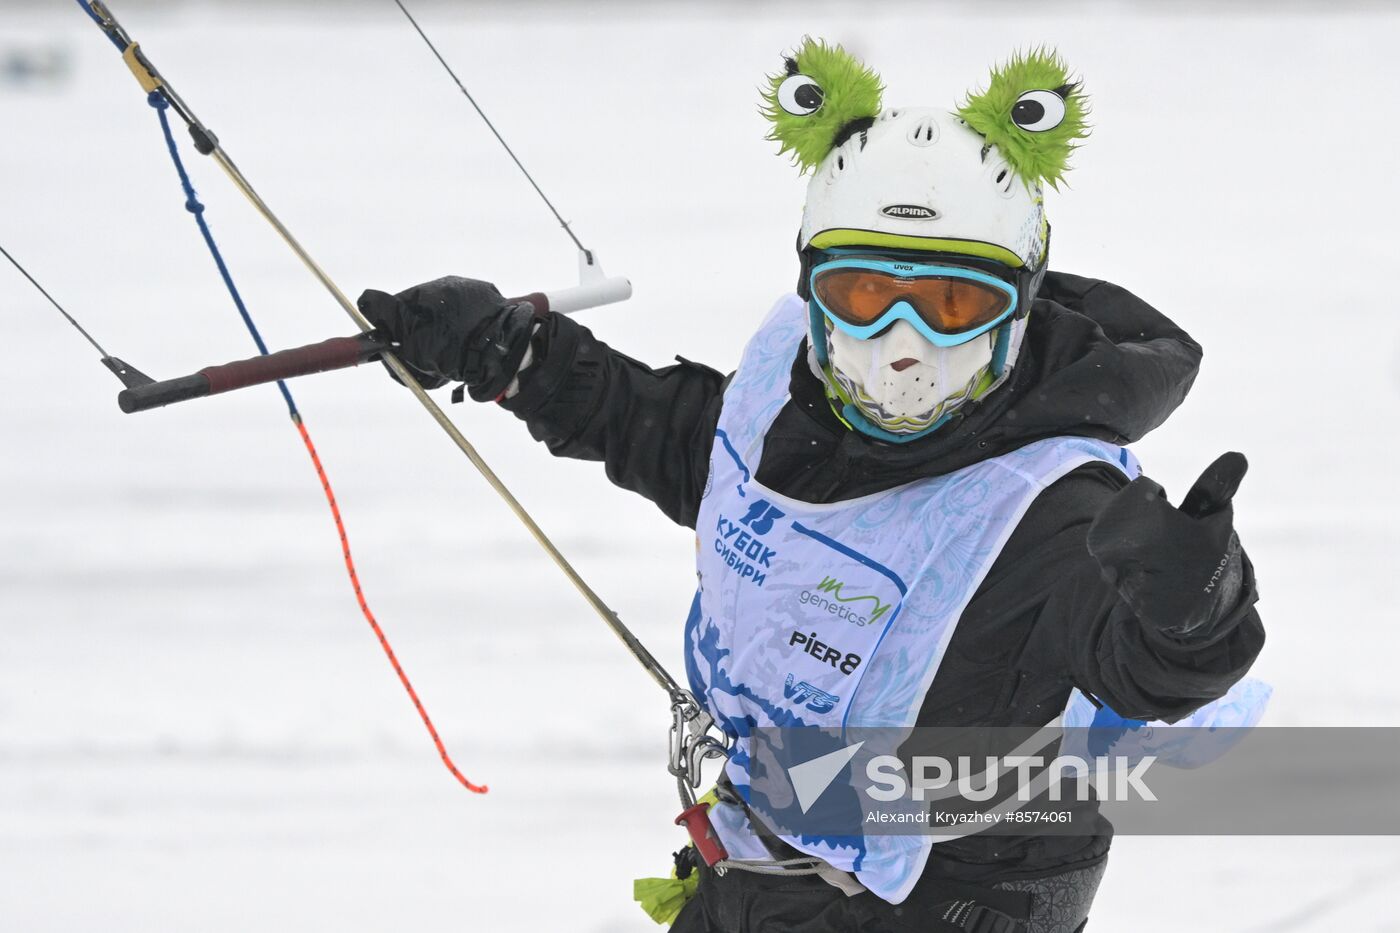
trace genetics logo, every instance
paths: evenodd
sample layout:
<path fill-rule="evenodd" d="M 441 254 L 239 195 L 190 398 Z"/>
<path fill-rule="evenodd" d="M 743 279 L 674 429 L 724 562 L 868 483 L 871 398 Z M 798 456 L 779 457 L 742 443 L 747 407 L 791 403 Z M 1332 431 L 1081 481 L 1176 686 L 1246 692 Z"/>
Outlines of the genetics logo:
<path fill-rule="evenodd" d="M 832 615 L 861 627 L 878 623 L 891 608 L 891 604 L 883 602 L 874 594 L 843 595 L 843 582 L 834 577 L 825 576 L 819 585 L 800 591 L 799 600 L 803 605 L 813 606 Z"/>

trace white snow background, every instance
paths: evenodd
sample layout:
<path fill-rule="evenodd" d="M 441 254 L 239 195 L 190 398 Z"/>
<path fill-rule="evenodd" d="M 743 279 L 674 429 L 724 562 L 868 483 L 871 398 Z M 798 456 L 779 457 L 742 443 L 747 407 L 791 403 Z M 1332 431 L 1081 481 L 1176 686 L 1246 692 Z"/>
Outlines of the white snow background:
<path fill-rule="evenodd" d="M 272 386 L 128 417 L 116 409 L 117 384 L 90 349 L 7 264 L 0 283 L 0 930 L 646 931 L 655 928 L 629 899 L 633 877 L 664 874 L 682 838 L 664 758 L 666 702 L 416 404 L 375 365 L 292 383 L 340 497 L 367 594 L 462 768 L 492 792 L 470 796 L 447 775 L 355 606 L 317 480 Z M 805 32 L 843 41 L 883 73 L 890 103 L 952 105 L 1014 47 L 1054 43 L 1088 82 L 1095 126 L 1064 192 L 1050 195 L 1055 267 L 1120 282 L 1170 314 L 1206 346 L 1203 372 L 1184 408 L 1135 450 L 1176 500 L 1217 453 L 1238 448 L 1253 464 L 1237 500 L 1239 532 L 1258 569 L 1270 642 L 1255 671 L 1277 687 L 1269 724 L 1399 724 L 1395 469 L 1400 450 L 1400 320 L 1395 313 L 1397 15 L 1385 9 L 1086 4 L 534 5 L 421 4 L 420 20 L 587 244 L 636 285 L 631 303 L 585 313 L 584 320 L 615 347 L 658 366 L 678 353 L 726 370 L 773 299 L 791 287 L 803 181 L 763 138 L 756 86 Z M 456 272 L 491 279 L 509 294 L 571 283 L 574 250 L 389 0 L 352 7 L 117 3 L 116 13 L 292 229 L 351 296 Z M 0 50 L 59 48 L 72 57 L 71 81 L 0 84 L 0 240 L 114 353 L 159 378 L 253 353 L 187 212 L 150 108 L 113 49 L 72 3 L 0 5 Z M 1392 930 L 1400 844 L 1376 838 L 1120 838 L 1090 929 L 1139 931 Z M 693 535 L 607 482 L 597 464 L 556 462 L 503 412 L 463 404 L 451 413 L 585 575 L 674 672 L 693 581 Z M 352 332 L 351 325 L 211 162 L 185 153 L 236 281 L 274 349 Z"/>

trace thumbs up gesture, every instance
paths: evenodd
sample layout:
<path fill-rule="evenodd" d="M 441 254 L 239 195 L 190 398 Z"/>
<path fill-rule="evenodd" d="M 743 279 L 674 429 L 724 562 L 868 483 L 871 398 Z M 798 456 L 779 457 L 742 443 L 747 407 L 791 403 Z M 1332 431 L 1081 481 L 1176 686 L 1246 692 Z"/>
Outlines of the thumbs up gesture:
<path fill-rule="evenodd" d="M 1172 507 L 1160 485 L 1145 477 L 1138 477 L 1117 493 L 1090 525 L 1087 544 L 1105 576 L 1141 622 L 1179 641 L 1209 640 L 1213 624 L 1236 607 L 1242 592 L 1253 594 L 1253 570 L 1233 528 L 1233 498 L 1248 468 L 1246 458 L 1238 452 L 1226 452 L 1207 468 L 1177 507 Z"/>

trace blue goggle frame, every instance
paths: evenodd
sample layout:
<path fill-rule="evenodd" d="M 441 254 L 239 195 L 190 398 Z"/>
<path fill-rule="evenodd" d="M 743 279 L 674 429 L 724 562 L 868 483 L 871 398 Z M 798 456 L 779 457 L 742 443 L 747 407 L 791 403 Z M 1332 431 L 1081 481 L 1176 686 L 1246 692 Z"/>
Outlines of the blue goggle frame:
<path fill-rule="evenodd" d="M 877 336 L 898 320 L 905 320 L 936 347 L 952 347 L 966 343 L 995 328 L 1016 314 L 1019 302 L 1019 293 L 1016 285 L 998 277 L 970 267 L 947 262 L 922 262 L 910 258 L 888 259 L 866 255 L 846 255 L 833 258 L 813 266 L 809 272 L 808 285 L 812 303 L 834 327 L 857 339 L 864 340 Z M 972 329 L 954 334 L 943 333 L 931 327 L 908 301 L 895 301 L 877 320 L 865 325 L 851 324 L 833 313 L 821 300 L 815 287 L 815 279 L 823 272 L 837 269 L 864 269 L 882 272 L 896 278 L 959 278 L 971 280 L 1003 292 L 1008 300 L 1007 308 L 995 318 Z"/>

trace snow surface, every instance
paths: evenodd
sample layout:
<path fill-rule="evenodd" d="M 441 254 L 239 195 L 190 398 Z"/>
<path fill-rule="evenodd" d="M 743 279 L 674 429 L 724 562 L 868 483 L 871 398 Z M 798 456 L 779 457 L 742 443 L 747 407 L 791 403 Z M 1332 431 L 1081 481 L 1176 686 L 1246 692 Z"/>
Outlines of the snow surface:
<path fill-rule="evenodd" d="M 375 368 L 304 379 L 293 386 L 340 495 L 368 594 L 464 771 L 493 788 L 484 799 L 464 793 L 445 773 L 354 605 L 315 477 L 271 387 L 132 417 L 117 412 L 115 379 L 21 278 L 0 268 L 6 340 L 0 415 L 0 930 L 654 930 L 630 900 L 631 878 L 663 872 L 682 839 L 663 762 L 665 702 L 412 400 Z M 1187 405 L 1136 450 L 1175 497 L 1219 451 L 1242 449 L 1254 464 L 1237 502 L 1240 532 L 1259 570 L 1271 643 L 1255 671 L 1277 685 L 1271 724 L 1398 724 L 1397 509 L 1391 478 L 1400 448 L 1400 325 L 1391 305 L 1399 194 L 1391 174 L 1400 18 L 1384 9 L 1256 15 L 1197 7 L 1168 14 L 1115 5 L 511 6 L 424 6 L 420 18 L 505 134 L 611 271 L 632 276 L 636 299 L 585 319 L 617 347 L 657 365 L 677 353 L 728 369 L 755 321 L 790 284 L 802 184 L 762 137 L 755 85 L 804 32 L 843 40 L 882 70 L 892 103 L 951 103 L 1013 46 L 1054 42 L 1087 77 L 1097 130 L 1077 156 L 1071 190 L 1051 197 L 1056 267 L 1120 281 L 1170 313 L 1207 347 L 1204 371 Z M 347 291 L 399 288 L 446 273 L 476 274 L 513 293 L 572 282 L 573 250 L 390 3 L 339 8 L 131 7 L 123 19 L 265 196 Z M 69 3 L 0 13 L 0 47 L 66 49 L 72 81 L 0 86 L 0 239 L 117 355 L 162 378 L 252 352 L 186 213 L 151 112 L 112 49 Z M 1400 930 L 1386 892 L 1400 862 L 1394 839 L 1125 838 L 1117 842 L 1093 930 Z M 464 405 L 452 414 L 579 567 L 672 670 L 680 671 L 679 630 L 693 587 L 692 535 L 607 483 L 597 465 L 555 462 L 503 413 Z M 208 161 L 191 156 L 195 179 L 243 292 L 274 348 L 350 332 L 349 323 Z"/>

